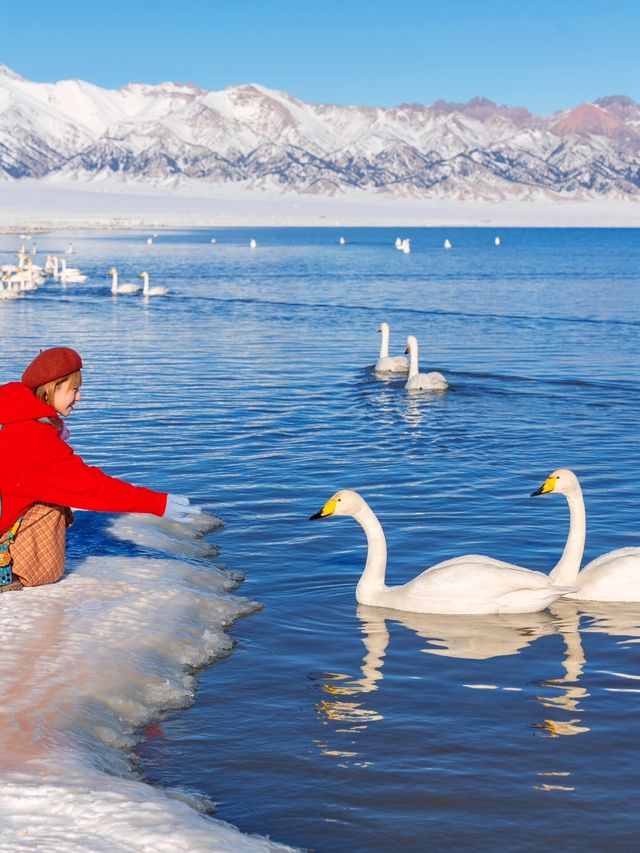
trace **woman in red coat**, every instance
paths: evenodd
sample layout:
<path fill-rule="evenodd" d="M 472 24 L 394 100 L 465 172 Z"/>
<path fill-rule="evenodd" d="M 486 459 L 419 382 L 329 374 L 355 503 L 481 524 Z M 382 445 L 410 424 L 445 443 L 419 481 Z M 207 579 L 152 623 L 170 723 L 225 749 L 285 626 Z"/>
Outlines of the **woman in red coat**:
<path fill-rule="evenodd" d="M 61 418 L 69 415 L 80 398 L 82 360 L 79 354 L 70 348 L 59 347 L 42 351 L 24 371 L 21 382 L 12 382 L 0 387 L 0 564 L 8 544 L 12 562 L 11 567 L 16 582 L 9 587 L 31 586 L 58 581 L 64 570 L 65 530 L 74 520 L 69 507 L 98 511 L 149 513 L 175 521 L 185 521 L 201 510 L 190 504 L 188 498 L 150 490 L 107 475 L 98 468 L 86 465 L 65 441 L 69 434 Z"/>

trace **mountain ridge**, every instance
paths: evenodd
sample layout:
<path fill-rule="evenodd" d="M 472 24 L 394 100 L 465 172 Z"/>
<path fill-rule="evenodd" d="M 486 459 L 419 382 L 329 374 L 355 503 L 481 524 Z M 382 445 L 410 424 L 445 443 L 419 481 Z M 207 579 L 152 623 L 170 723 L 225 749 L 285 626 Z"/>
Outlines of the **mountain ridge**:
<path fill-rule="evenodd" d="M 540 117 L 523 107 L 500 106 L 481 96 L 464 103 L 402 104 L 390 108 L 307 103 L 285 92 L 254 83 L 234 85 L 218 91 L 206 90 L 192 83 L 130 84 L 110 91 L 78 79 L 36 84 L 0 64 L 0 180 L 34 179 L 123 182 L 155 186 L 234 183 L 251 188 L 330 195 L 356 189 L 406 198 L 457 198 L 492 201 L 509 199 L 624 198 L 640 196 L 640 105 L 625 95 L 613 95 Z"/>

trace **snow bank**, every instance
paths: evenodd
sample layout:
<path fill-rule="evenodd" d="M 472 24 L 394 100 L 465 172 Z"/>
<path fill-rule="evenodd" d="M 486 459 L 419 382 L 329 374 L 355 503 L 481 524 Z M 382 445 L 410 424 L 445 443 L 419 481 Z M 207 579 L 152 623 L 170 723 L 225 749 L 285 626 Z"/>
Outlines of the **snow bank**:
<path fill-rule="evenodd" d="M 190 559 L 94 556 L 77 565 L 58 584 L 0 595 L 0 631 L 4 664 L 0 671 L 0 689 L 4 700 L 0 709 L 0 851 L 20 849 L 78 851 L 152 850 L 231 851 L 287 849 L 261 838 L 246 836 L 230 826 L 207 815 L 205 799 L 188 792 L 154 789 L 137 778 L 130 754 L 140 728 L 158 720 L 166 709 L 187 707 L 193 699 L 196 682 L 187 670 L 228 654 L 233 644 L 224 630 L 236 619 L 255 611 L 257 604 L 229 593 L 238 585 L 238 577 L 213 566 L 195 549 Z M 119 536 L 148 542 L 148 520 L 130 516 L 117 521 Z M 172 528 L 164 526 L 164 537 L 170 537 Z M 187 531 L 183 544 L 194 537 Z M 173 533 L 175 546 L 181 537 Z"/>

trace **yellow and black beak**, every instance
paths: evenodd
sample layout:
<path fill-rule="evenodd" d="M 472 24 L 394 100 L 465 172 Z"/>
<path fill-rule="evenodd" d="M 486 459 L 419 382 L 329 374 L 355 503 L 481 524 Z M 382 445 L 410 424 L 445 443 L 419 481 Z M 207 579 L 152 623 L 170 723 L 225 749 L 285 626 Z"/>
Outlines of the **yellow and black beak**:
<path fill-rule="evenodd" d="M 322 509 L 309 517 L 309 520 L 315 520 L 331 516 L 335 511 L 336 505 L 336 501 L 333 497 L 324 505 Z"/>
<path fill-rule="evenodd" d="M 555 485 L 557 481 L 557 477 L 553 476 L 549 476 L 545 481 L 538 489 L 529 494 L 531 497 L 549 493 L 554 491 Z"/>

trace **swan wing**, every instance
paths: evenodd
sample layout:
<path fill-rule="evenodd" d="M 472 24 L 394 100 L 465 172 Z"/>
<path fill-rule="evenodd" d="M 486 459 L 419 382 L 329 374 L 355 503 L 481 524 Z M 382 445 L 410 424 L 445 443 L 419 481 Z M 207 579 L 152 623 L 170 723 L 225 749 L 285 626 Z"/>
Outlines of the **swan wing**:
<path fill-rule="evenodd" d="M 435 371 L 426 374 L 422 373 L 409 377 L 405 387 L 408 390 L 444 390 L 448 388 L 448 383 L 445 377 L 440 373 Z"/>
<path fill-rule="evenodd" d="M 403 586 L 385 588 L 383 603 L 389 606 L 421 613 L 478 614 L 517 613 L 528 613 L 540 611 L 559 598 L 574 589 L 555 586 L 547 575 L 480 555 L 468 555 L 437 564 Z"/>
<path fill-rule="evenodd" d="M 451 597 L 458 595 L 475 595 L 496 597 L 523 589 L 547 589 L 553 584 L 547 575 L 482 555 L 467 555 L 444 561 L 428 569 L 404 586 L 414 594 L 425 595 L 444 595 Z"/>
<path fill-rule="evenodd" d="M 604 554 L 590 562 L 579 574 L 576 583 L 577 591 L 568 597 L 580 600 L 609 601 L 621 601 L 636 602 L 640 601 L 640 548 L 634 547 L 620 549 Z"/>

